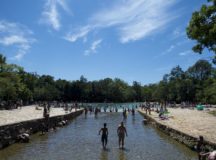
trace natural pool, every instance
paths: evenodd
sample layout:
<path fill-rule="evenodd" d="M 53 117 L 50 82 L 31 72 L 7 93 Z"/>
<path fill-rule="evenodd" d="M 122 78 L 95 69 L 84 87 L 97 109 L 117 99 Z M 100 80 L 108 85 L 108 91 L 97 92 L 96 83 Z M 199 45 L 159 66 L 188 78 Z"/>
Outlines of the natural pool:
<path fill-rule="evenodd" d="M 67 126 L 55 132 L 51 132 L 46 135 L 36 135 L 32 136 L 31 142 L 27 144 L 15 144 L 5 149 L 0 151 L 0 160 L 196 160 L 198 155 L 181 144 L 178 143 L 150 125 L 143 125 L 142 122 L 143 117 L 138 113 L 133 117 L 130 113 L 124 122 L 128 132 L 128 137 L 126 137 L 126 142 L 124 150 L 119 149 L 118 146 L 117 128 L 120 122 L 123 120 L 122 113 L 116 113 L 101 113 L 96 117 L 92 114 L 85 117 L 84 114 L 75 119 Z M 100 137 L 98 134 L 98 130 L 102 127 L 105 121 L 109 130 L 108 146 L 108 150 L 103 150 L 101 146 Z"/>

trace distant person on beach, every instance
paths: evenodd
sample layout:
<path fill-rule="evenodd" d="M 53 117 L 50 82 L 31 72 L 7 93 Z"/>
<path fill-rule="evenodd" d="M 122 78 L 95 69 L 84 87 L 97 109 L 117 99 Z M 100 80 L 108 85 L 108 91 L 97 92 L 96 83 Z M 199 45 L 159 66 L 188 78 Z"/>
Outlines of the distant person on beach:
<path fill-rule="evenodd" d="M 124 144 L 125 134 L 127 137 L 127 131 L 125 127 L 123 122 L 122 121 L 117 130 L 117 132 L 119 139 L 119 147 L 120 149 L 122 145 L 122 150 L 124 148 Z"/>
<path fill-rule="evenodd" d="M 105 149 L 108 141 L 108 128 L 106 127 L 107 125 L 108 124 L 104 123 L 104 127 L 99 130 L 99 136 L 102 131 L 102 133 L 101 140 L 103 148 Z"/>

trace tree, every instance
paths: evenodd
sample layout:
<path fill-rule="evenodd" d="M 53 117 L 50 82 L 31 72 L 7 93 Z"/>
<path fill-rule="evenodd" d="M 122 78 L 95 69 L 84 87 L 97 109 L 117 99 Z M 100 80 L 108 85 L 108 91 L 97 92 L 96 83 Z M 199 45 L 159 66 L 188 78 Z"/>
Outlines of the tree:
<path fill-rule="evenodd" d="M 165 81 L 160 81 L 157 85 L 157 86 L 153 93 L 153 97 L 156 97 L 155 100 L 160 101 L 167 101 L 168 99 L 168 91 L 169 93 L 168 87 L 168 83 L 164 82 Z"/>
<path fill-rule="evenodd" d="M 6 57 L 1 54 L 0 55 L 0 64 L 5 64 L 6 62 Z"/>
<path fill-rule="evenodd" d="M 184 72 L 180 66 L 176 66 L 178 67 L 174 67 L 171 71 L 169 75 L 170 75 L 170 80 L 182 80 L 180 79 L 184 78 Z"/>
<path fill-rule="evenodd" d="M 0 72 L 3 72 L 4 65 L 6 64 L 6 57 L 1 54 L 0 55 Z"/>
<path fill-rule="evenodd" d="M 204 89 L 204 95 L 202 101 L 206 103 L 216 104 L 216 79 L 212 79 L 207 81 L 206 82 L 206 87 Z"/>
<path fill-rule="evenodd" d="M 208 2 L 211 2 L 211 6 L 210 4 L 205 4 L 202 6 L 200 11 L 195 11 L 192 15 L 189 25 L 186 30 L 187 30 L 187 34 L 190 39 L 198 41 L 197 42 L 197 44 L 193 47 L 193 51 L 201 54 L 205 48 L 210 49 L 208 50 L 213 51 L 215 55 L 213 61 L 216 64 L 216 19 L 216 0 L 208 0 Z"/>
<path fill-rule="evenodd" d="M 0 100 L 10 101 L 12 100 L 16 100 L 17 98 L 17 93 L 16 88 L 12 80 L 7 79 L 9 78 L 4 77 L 0 77 Z"/>
<path fill-rule="evenodd" d="M 135 81 L 133 83 L 132 89 L 133 88 L 135 95 L 134 96 L 134 100 L 140 102 L 142 101 L 142 91 L 141 84 L 139 82 Z"/>
<path fill-rule="evenodd" d="M 204 80 L 209 79 L 207 78 L 211 77 L 212 72 L 213 70 L 212 66 L 208 61 L 204 60 L 201 60 L 197 61 L 191 68 L 190 66 L 187 72 L 189 76 L 190 77 L 201 82 Z"/>

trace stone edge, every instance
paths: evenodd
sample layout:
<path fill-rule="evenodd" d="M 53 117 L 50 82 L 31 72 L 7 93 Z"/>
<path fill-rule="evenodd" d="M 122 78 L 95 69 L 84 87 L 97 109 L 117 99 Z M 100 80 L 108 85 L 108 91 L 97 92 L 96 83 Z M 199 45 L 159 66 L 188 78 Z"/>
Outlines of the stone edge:
<path fill-rule="evenodd" d="M 194 137 L 188 134 L 175 129 L 168 126 L 160 123 L 156 120 L 148 115 L 139 110 L 137 111 L 142 115 L 148 120 L 152 122 L 156 127 L 157 128 L 162 131 L 169 136 L 179 142 L 185 145 L 191 149 L 194 150 L 194 147 L 197 143 L 197 138 L 199 137 Z M 204 142 L 207 149 L 211 151 L 216 149 L 216 143 L 213 143 L 205 140 Z"/>
<path fill-rule="evenodd" d="M 43 118 L 38 118 L 40 119 L 36 119 L 24 121 L 16 123 L 9 124 L 0 126 L 0 150 L 8 146 L 17 142 L 17 137 L 20 133 L 20 131 L 21 129 L 25 131 L 27 131 L 31 129 L 31 133 L 29 134 L 33 134 L 38 132 L 41 131 L 41 127 L 42 123 L 45 123 L 45 119 Z M 63 120 L 71 120 L 76 117 L 82 114 L 83 113 L 83 109 L 77 111 L 62 115 L 53 116 L 49 118 L 49 128 L 51 128 Z"/>

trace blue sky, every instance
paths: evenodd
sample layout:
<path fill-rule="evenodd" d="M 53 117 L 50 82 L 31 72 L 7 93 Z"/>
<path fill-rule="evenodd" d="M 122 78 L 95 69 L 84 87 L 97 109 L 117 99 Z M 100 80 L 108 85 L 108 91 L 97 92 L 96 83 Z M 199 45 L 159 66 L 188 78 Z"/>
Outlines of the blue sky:
<path fill-rule="evenodd" d="M 193 64 L 200 58 L 208 59 L 212 54 L 205 50 L 206 54 L 200 55 L 196 54 L 191 51 L 194 42 L 188 39 L 185 32 L 185 28 L 189 22 L 192 13 L 200 8 L 202 4 L 206 3 L 206 0 L 192 0 L 188 1 L 184 0 L 30 0 L 1 0 L 0 5 L 0 53 L 3 53 L 7 58 L 9 63 L 15 63 L 24 67 L 26 71 L 52 75 L 55 79 L 78 80 L 82 74 L 89 80 L 98 80 L 108 77 L 113 78 L 117 77 L 122 79 L 131 84 L 135 80 L 143 84 L 155 83 L 161 80 L 163 75 L 168 72 L 174 67 L 180 65 L 184 70 Z"/>

